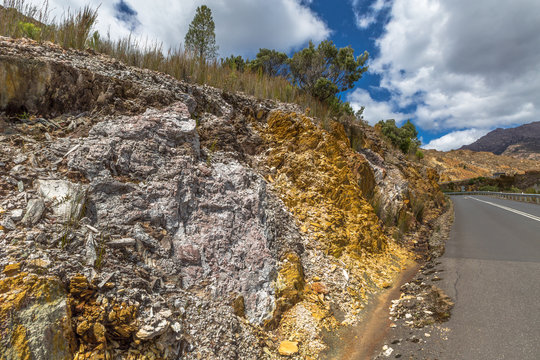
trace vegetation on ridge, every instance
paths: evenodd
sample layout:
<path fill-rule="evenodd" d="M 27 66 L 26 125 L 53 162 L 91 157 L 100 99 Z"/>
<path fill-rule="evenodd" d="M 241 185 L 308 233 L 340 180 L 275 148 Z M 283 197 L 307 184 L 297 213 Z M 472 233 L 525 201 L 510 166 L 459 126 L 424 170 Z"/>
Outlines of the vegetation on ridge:
<path fill-rule="evenodd" d="M 217 49 L 211 39 L 212 21 L 210 8 L 207 15 L 196 15 L 192 23 L 194 28 L 203 23 L 206 25 L 205 35 L 207 48 L 203 53 L 203 57 L 209 61 L 200 61 L 200 51 L 197 56 L 191 52 L 198 50 L 191 40 L 195 41 L 195 36 L 186 36 L 185 50 L 180 47 L 164 50 L 163 45 L 157 42 L 143 44 L 129 37 L 113 41 L 108 33 L 106 37 L 96 31 L 92 31 L 97 18 L 97 11 L 87 6 L 75 13 L 69 12 L 60 19 L 49 19 L 50 11 L 46 2 L 42 7 L 34 6 L 26 0 L 4 0 L 0 12 L 0 35 L 16 38 L 25 37 L 41 42 L 50 41 L 65 48 L 84 49 L 89 48 L 95 51 L 115 58 L 129 65 L 165 73 L 183 81 L 205 84 L 233 92 L 240 92 L 260 98 L 266 98 L 296 104 L 310 110 L 310 114 L 323 120 L 330 117 L 353 116 L 353 111 L 349 104 L 340 100 L 335 96 L 338 90 L 348 88 L 368 69 L 363 65 L 367 60 L 367 52 L 355 60 L 352 47 L 338 49 L 330 42 L 325 42 L 316 48 L 312 45 L 296 54 L 290 59 L 285 54 L 263 48 L 252 62 L 246 61 L 239 56 L 235 56 L 219 61 L 212 56 Z M 289 60 L 295 73 L 302 70 L 312 70 L 323 65 L 322 72 L 317 73 L 307 82 L 287 75 L 283 71 L 289 73 L 288 64 Z"/>
<path fill-rule="evenodd" d="M 189 27 L 189 29 L 185 37 L 185 46 L 188 51 L 190 51 L 197 56 L 200 62 L 216 58 L 218 47 L 215 40 L 215 24 L 213 20 L 211 10 L 207 6 L 203 5 L 197 8 L 195 16 Z"/>

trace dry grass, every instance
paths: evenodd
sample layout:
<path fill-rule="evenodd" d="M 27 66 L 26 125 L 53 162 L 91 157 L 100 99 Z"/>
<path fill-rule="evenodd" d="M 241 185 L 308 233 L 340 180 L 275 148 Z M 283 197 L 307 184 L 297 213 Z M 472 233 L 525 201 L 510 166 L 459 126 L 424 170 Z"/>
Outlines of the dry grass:
<path fill-rule="evenodd" d="M 89 48 L 117 59 L 129 65 L 162 72 L 191 83 L 205 84 L 233 92 L 240 92 L 262 99 L 272 99 L 295 104 L 311 109 L 309 114 L 325 121 L 331 115 L 328 105 L 317 100 L 289 83 L 287 79 L 280 77 L 271 77 L 263 73 L 248 71 L 240 72 L 223 65 L 217 61 L 202 63 L 181 48 L 164 50 L 161 43 L 143 44 L 129 37 L 114 41 L 109 36 L 105 37 L 92 30 L 98 15 L 97 11 L 87 6 L 76 11 L 69 11 L 60 19 L 51 18 L 47 0 L 40 6 L 31 5 L 25 0 L 4 0 L 0 13 L 0 35 L 16 38 L 27 37 L 39 42 L 51 41 L 65 48 L 83 49 Z"/>

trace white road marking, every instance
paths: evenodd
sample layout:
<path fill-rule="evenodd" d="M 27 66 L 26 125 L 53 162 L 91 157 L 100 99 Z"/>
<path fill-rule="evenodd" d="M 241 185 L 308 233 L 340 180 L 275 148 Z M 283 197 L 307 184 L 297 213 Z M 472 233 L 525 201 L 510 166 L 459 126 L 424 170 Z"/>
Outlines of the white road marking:
<path fill-rule="evenodd" d="M 467 197 L 471 199 L 472 199 L 495 206 L 514 213 L 521 215 L 526 217 L 540 222 L 540 217 L 524 212 L 505 206 L 487 201 L 476 198 L 471 196 L 472 197 Z"/>

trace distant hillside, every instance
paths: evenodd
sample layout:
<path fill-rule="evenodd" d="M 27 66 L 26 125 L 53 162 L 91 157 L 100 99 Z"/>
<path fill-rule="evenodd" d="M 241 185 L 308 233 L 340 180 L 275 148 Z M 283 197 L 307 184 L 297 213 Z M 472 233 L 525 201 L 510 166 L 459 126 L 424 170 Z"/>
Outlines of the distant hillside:
<path fill-rule="evenodd" d="M 471 150 L 477 152 L 482 151 L 491 152 L 497 155 L 506 155 L 521 158 L 535 160 L 540 160 L 540 121 L 515 127 L 517 128 L 503 129 L 499 128 L 485 135 L 472 144 L 463 146 L 460 150 Z"/>
<path fill-rule="evenodd" d="M 468 150 L 455 150 L 447 152 L 441 152 L 434 150 L 424 150 L 425 157 L 424 161 L 427 165 L 433 168 L 438 172 L 441 182 L 457 181 L 479 177 L 490 177 L 495 173 L 502 173 L 509 175 L 522 174 L 529 171 L 540 170 L 540 161 L 536 161 L 527 159 L 518 159 L 503 155 L 497 155 L 487 152 L 476 152 Z"/>

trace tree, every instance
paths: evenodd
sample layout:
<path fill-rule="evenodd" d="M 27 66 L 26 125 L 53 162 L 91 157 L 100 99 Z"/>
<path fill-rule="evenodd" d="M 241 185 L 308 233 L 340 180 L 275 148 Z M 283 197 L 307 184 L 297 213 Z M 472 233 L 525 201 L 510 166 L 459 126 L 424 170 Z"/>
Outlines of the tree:
<path fill-rule="evenodd" d="M 215 40 L 215 24 L 213 20 L 211 10 L 207 6 L 203 5 L 197 8 L 194 18 L 189 26 L 189 29 L 185 37 L 185 49 L 192 52 L 199 57 L 200 62 L 216 58 L 218 47 Z"/>
<path fill-rule="evenodd" d="M 417 150 L 420 145 L 420 142 L 417 138 L 418 133 L 413 123 L 409 120 L 399 128 L 397 127 L 394 119 L 390 119 L 382 122 L 382 119 L 377 125 L 380 129 L 383 135 L 389 139 L 393 145 L 397 147 L 405 154 L 409 153 L 414 154 Z"/>
<path fill-rule="evenodd" d="M 368 59 L 368 53 L 366 52 L 356 58 L 354 56 L 354 51 L 351 47 L 347 47 L 338 49 L 332 41 L 323 41 L 316 47 L 311 41 L 308 47 L 294 54 L 289 61 L 291 76 L 293 83 L 307 92 L 323 101 L 334 98 L 338 92 L 344 91 L 354 87 L 354 83 L 360 79 L 362 75 L 368 68 L 365 64 Z"/>
<path fill-rule="evenodd" d="M 257 54 L 255 59 L 249 63 L 249 68 L 256 70 L 260 70 L 270 76 L 286 76 L 288 72 L 287 65 L 288 56 L 284 53 L 273 50 L 262 48 Z"/>
<path fill-rule="evenodd" d="M 232 70 L 234 70 L 242 72 L 244 71 L 247 64 L 246 60 L 243 59 L 242 56 L 236 56 L 232 55 L 227 58 L 223 59 L 221 59 L 221 63 L 223 67 L 228 67 Z"/>

